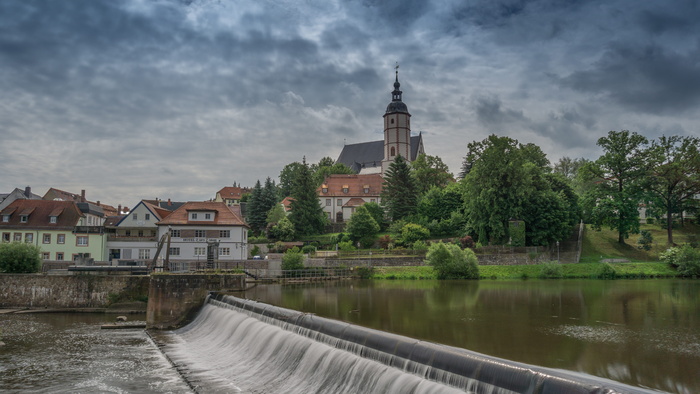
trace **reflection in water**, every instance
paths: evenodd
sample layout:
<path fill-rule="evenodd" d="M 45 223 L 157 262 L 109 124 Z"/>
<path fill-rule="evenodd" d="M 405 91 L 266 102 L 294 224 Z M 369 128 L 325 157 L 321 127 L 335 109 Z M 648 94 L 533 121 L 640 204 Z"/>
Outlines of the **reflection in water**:
<path fill-rule="evenodd" d="M 259 286 L 245 293 L 248 298 L 407 336 L 464 348 L 499 357 L 543 366 L 584 372 L 638 386 L 683 393 L 700 392 L 700 307 L 700 281 L 659 280 L 598 281 L 594 280 L 530 280 L 520 281 L 367 281 L 297 285 L 271 285 Z"/>

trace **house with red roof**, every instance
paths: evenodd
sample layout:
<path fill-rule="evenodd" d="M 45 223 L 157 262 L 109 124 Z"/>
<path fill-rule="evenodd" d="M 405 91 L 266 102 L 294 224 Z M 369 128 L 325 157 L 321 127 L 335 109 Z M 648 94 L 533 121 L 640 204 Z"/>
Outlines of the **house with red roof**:
<path fill-rule="evenodd" d="M 230 206 L 235 205 L 240 205 L 243 195 L 251 192 L 252 189 L 238 186 L 236 186 L 234 182 L 234 186 L 230 186 L 224 187 L 216 193 L 215 200 L 213 201 L 220 202 L 224 202 L 225 204 Z"/>
<path fill-rule="evenodd" d="M 158 229 L 158 239 L 170 230 L 170 246 L 167 252 L 170 263 L 185 262 L 230 261 L 246 260 L 248 256 L 247 245 L 248 241 L 247 236 L 248 227 L 239 210 L 229 206 L 223 202 L 207 201 L 205 202 L 187 202 L 162 220 L 157 223 Z"/>
<path fill-rule="evenodd" d="M 358 207 L 369 202 L 381 203 L 380 195 L 382 190 L 383 179 L 380 174 L 332 174 L 325 178 L 324 182 L 317 190 L 320 203 L 329 220 L 335 223 L 341 223 L 349 219 Z"/>

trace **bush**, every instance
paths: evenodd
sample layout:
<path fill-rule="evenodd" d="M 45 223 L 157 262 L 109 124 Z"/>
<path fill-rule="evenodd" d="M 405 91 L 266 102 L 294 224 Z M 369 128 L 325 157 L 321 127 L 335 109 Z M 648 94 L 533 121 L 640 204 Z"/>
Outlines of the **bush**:
<path fill-rule="evenodd" d="M 555 279 L 563 277 L 563 272 L 560 264 L 556 262 L 547 262 L 542 265 L 540 272 L 539 278 L 546 279 Z"/>
<path fill-rule="evenodd" d="M 390 235 L 384 235 L 379 238 L 379 246 L 383 249 L 389 249 L 394 244 L 394 240 L 392 239 Z"/>
<path fill-rule="evenodd" d="M 474 249 L 475 245 L 475 243 L 472 237 L 467 235 L 459 239 L 462 249 L 467 248 Z"/>
<path fill-rule="evenodd" d="M 0 272 L 11 273 L 34 273 L 39 272 L 41 265 L 40 250 L 37 246 L 30 244 L 17 242 L 0 244 Z"/>
<path fill-rule="evenodd" d="M 616 279 L 618 275 L 616 269 L 609 263 L 603 263 L 601 267 L 596 274 L 595 277 L 599 279 Z"/>
<path fill-rule="evenodd" d="M 254 245 L 250 252 L 250 255 L 253 256 L 259 256 L 261 252 L 261 250 L 258 245 Z"/>
<path fill-rule="evenodd" d="M 440 242 L 431 245 L 428 250 L 425 261 L 436 270 L 438 279 L 479 279 L 479 273 L 477 257 L 471 249 L 462 250 L 459 246 L 452 244 L 445 244 Z"/>
<path fill-rule="evenodd" d="M 401 230 L 401 240 L 405 246 L 410 247 L 417 241 L 426 239 L 430 237 L 430 233 L 428 229 L 424 227 L 417 224 L 411 223 L 407 223 Z"/>
<path fill-rule="evenodd" d="M 373 247 L 375 243 L 375 237 L 373 236 L 367 236 L 366 237 L 362 237 L 359 241 L 361 248 L 366 249 Z"/>
<path fill-rule="evenodd" d="M 640 232 L 640 236 L 638 240 L 637 239 L 638 248 L 643 250 L 648 251 L 652 249 L 653 238 L 651 232 L 647 230 L 643 230 Z"/>
<path fill-rule="evenodd" d="M 670 248 L 661 254 L 660 259 L 675 268 L 676 268 L 679 274 L 687 277 L 700 276 L 700 250 L 696 249 L 689 245 L 682 245 L 684 246 Z"/>
<path fill-rule="evenodd" d="M 339 250 L 344 251 L 354 251 L 357 249 L 356 248 L 352 243 L 352 242 L 348 240 L 349 241 L 345 241 L 338 243 L 338 246 Z"/>
<path fill-rule="evenodd" d="M 309 254 L 314 252 L 318 249 L 315 246 L 311 245 L 305 245 L 301 250 L 301 252 L 305 254 Z"/>
<path fill-rule="evenodd" d="M 422 251 L 424 250 L 428 250 L 428 245 L 425 241 L 419 240 L 413 243 L 413 250 L 418 250 Z"/>
<path fill-rule="evenodd" d="M 361 279 L 371 279 L 373 275 L 374 270 L 372 267 L 358 266 L 359 267 L 355 267 L 354 271 L 355 271 L 357 277 Z"/>
<path fill-rule="evenodd" d="M 298 270 L 304 268 L 304 258 L 303 254 L 290 250 L 284 254 L 282 258 L 282 264 L 281 268 L 284 270 Z"/>

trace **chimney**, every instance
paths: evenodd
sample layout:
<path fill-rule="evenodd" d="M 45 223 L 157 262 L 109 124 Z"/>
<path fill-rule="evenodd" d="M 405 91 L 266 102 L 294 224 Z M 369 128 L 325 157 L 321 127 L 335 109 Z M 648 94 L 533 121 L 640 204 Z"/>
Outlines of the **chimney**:
<path fill-rule="evenodd" d="M 100 206 L 100 202 L 98 199 L 96 202 L 97 207 L 98 206 Z"/>
<path fill-rule="evenodd" d="M 120 215 L 121 215 L 122 211 L 122 207 L 121 204 L 119 204 L 117 210 L 117 214 Z"/>
<path fill-rule="evenodd" d="M 85 202 L 86 201 L 85 194 L 86 194 L 84 189 L 82 189 L 81 192 L 81 202 Z"/>
<path fill-rule="evenodd" d="M 26 186 L 25 189 L 24 194 L 27 198 L 31 198 L 31 188 L 30 186 Z"/>
<path fill-rule="evenodd" d="M 168 200 L 168 206 L 172 206 L 172 203 L 170 197 Z"/>

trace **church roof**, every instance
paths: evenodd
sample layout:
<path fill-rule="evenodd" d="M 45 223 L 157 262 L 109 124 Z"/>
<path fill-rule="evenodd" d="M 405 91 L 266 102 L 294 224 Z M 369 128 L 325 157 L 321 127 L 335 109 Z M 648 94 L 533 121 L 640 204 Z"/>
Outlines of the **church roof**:
<path fill-rule="evenodd" d="M 345 145 L 336 162 L 344 164 L 359 173 L 362 168 L 371 167 L 379 167 L 384 157 L 384 140 L 375 141 L 353 144 Z M 422 134 L 410 137 L 411 145 L 411 156 L 410 161 L 414 161 L 417 157 L 419 153 L 419 149 L 422 139 Z"/>

